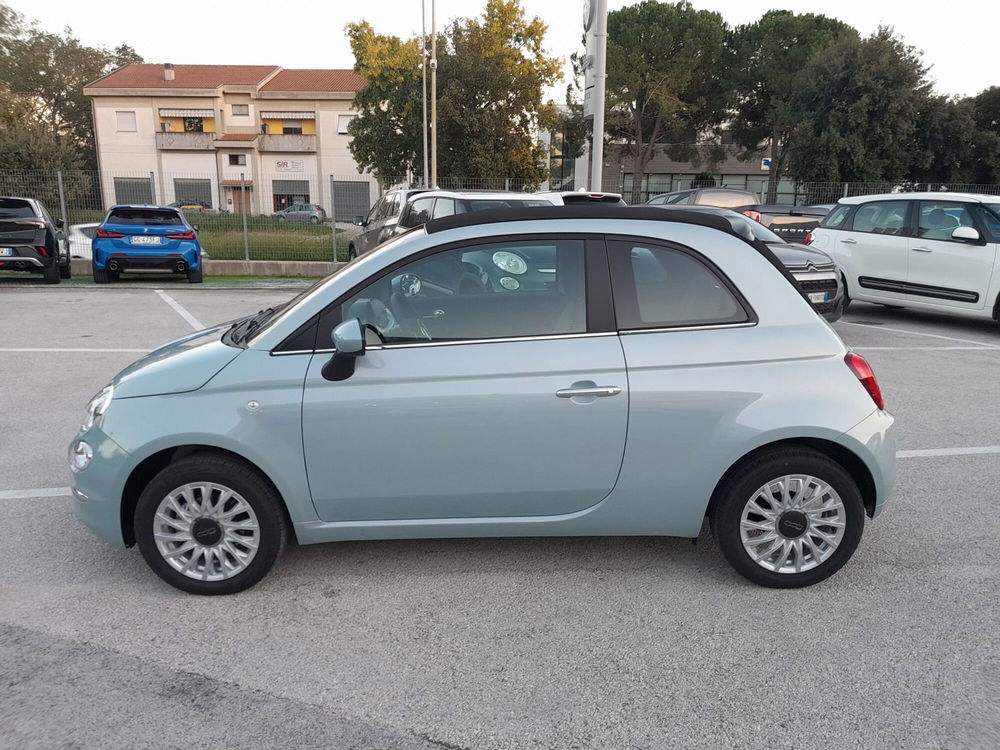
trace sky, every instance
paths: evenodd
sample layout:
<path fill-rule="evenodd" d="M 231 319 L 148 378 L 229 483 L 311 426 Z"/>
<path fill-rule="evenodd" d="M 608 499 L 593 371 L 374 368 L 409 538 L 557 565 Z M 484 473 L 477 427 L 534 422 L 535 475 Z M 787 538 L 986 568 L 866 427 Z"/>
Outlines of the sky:
<path fill-rule="evenodd" d="M 421 32 L 421 0 L 367 0 L 362 3 L 310 0 L 289 5 L 261 0 L 203 0 L 197 3 L 145 3 L 128 0 L 1 0 L 51 32 L 68 26 L 86 45 L 114 47 L 123 42 L 131 45 L 149 62 L 171 62 L 175 64 L 273 64 L 288 68 L 351 68 L 354 60 L 343 29 L 348 22 L 366 19 L 381 33 L 409 36 Z M 953 0 L 949 3 L 916 3 L 900 0 L 692 0 L 696 8 L 718 11 L 731 26 L 752 22 L 771 9 L 821 13 L 839 18 L 867 35 L 881 25 L 891 26 L 906 42 L 921 50 L 937 93 L 970 96 L 1000 82 L 996 56 L 1000 18 L 1000 0 Z M 528 14 L 540 16 L 548 25 L 547 51 L 565 61 L 581 45 L 583 0 L 521 0 Z M 438 28 L 454 17 L 479 15 L 485 0 L 436 0 Z M 560 103 L 564 99 L 565 82 L 548 93 Z M 628 0 L 609 0 L 611 10 L 635 3 Z M 431 0 L 425 0 L 429 30 Z"/>

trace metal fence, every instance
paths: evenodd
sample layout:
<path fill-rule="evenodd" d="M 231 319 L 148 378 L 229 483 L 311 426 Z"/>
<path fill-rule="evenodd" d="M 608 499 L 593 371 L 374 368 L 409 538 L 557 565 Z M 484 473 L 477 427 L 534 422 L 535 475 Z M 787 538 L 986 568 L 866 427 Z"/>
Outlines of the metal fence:
<path fill-rule="evenodd" d="M 419 187 L 419 179 L 404 177 L 379 180 L 367 175 L 322 175 L 296 170 L 294 162 L 285 173 L 251 174 L 237 166 L 211 174 L 131 173 L 84 171 L 0 171 L 0 195 L 32 197 L 43 201 L 53 216 L 62 218 L 78 240 L 86 236 L 80 231 L 101 221 L 110 205 L 142 203 L 179 206 L 198 229 L 203 247 L 212 259 L 286 260 L 346 260 L 348 243 L 356 229 L 351 222 L 355 216 L 364 216 L 386 190 L 401 186 Z M 894 182 L 872 183 L 797 183 L 782 181 L 777 196 L 777 203 L 800 205 L 832 203 L 846 196 L 921 191 L 965 192 L 1000 196 L 1000 185 L 984 185 Z M 527 178 L 450 177 L 439 180 L 441 189 L 531 192 L 549 186 Z M 650 176 L 642 182 L 639 198 L 642 203 L 654 194 L 699 186 L 694 176 L 676 176 L 654 180 Z M 626 201 L 632 202 L 631 174 L 605 178 L 602 190 L 622 193 Z M 757 175 L 742 185 L 725 182 L 732 187 L 744 187 L 766 200 L 766 187 Z M 320 209 L 291 210 L 298 206 L 314 206 Z"/>

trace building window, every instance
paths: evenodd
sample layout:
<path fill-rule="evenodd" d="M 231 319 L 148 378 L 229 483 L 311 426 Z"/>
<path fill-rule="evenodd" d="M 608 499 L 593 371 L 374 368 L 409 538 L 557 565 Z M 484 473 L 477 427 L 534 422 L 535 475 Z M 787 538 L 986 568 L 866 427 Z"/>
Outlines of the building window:
<path fill-rule="evenodd" d="M 116 111 L 117 132 L 137 132 L 136 115 L 134 111 Z"/>
<path fill-rule="evenodd" d="M 237 116 L 249 116 L 249 104 L 232 104 L 231 107 L 232 111 L 232 115 Z"/>
<path fill-rule="evenodd" d="M 348 134 L 348 128 L 350 123 L 357 115 L 339 115 L 338 120 L 338 134 Z"/>
<path fill-rule="evenodd" d="M 184 125 L 184 132 L 204 132 L 204 123 L 203 118 L 199 117 L 183 117 Z"/>
<path fill-rule="evenodd" d="M 302 121 L 298 120 L 291 120 L 293 121 L 284 120 L 282 126 L 282 133 L 285 134 L 296 134 L 294 135 L 302 134 Z"/>
<path fill-rule="evenodd" d="M 245 166 L 247 162 L 246 161 L 246 155 L 242 154 L 228 154 L 228 162 L 230 166 Z"/>

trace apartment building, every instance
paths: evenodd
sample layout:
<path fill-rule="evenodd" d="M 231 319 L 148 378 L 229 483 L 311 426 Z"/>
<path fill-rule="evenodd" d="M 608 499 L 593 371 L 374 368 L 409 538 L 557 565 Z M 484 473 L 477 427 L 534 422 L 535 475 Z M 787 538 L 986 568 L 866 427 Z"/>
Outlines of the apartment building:
<path fill-rule="evenodd" d="M 275 66 L 136 64 L 119 69 L 83 88 L 92 103 L 98 160 L 105 204 L 144 202 L 167 204 L 176 201 L 199 202 L 224 211 L 268 214 L 297 203 L 318 203 L 341 219 L 365 212 L 377 188 L 372 177 L 361 174 L 349 150 L 347 127 L 353 116 L 352 99 L 366 81 L 352 71 L 331 69 L 285 69 Z"/>

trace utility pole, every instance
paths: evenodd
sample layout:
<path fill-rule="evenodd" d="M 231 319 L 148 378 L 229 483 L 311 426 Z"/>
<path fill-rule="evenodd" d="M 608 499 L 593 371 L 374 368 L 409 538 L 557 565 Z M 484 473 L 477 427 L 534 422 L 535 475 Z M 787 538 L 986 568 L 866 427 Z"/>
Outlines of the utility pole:
<path fill-rule="evenodd" d="M 429 188 L 428 140 L 427 97 L 427 50 L 426 25 L 425 0 L 421 0 L 422 24 L 421 49 L 422 89 L 422 124 L 423 158 L 423 188 Z"/>
<path fill-rule="evenodd" d="M 436 101 L 437 87 L 436 29 L 436 0 L 431 0 L 432 29 L 431 52 L 431 59 L 430 63 L 431 73 L 431 141 L 430 145 L 431 153 L 431 187 L 436 188 L 438 183 L 437 178 L 437 105 Z"/>
<path fill-rule="evenodd" d="M 591 192 L 598 192 L 602 190 L 606 81 L 607 9 L 607 0 L 584 0 L 584 26 L 588 43 L 588 81 L 591 85 L 586 93 L 590 96 L 585 98 L 585 116 L 592 116 Z"/>

